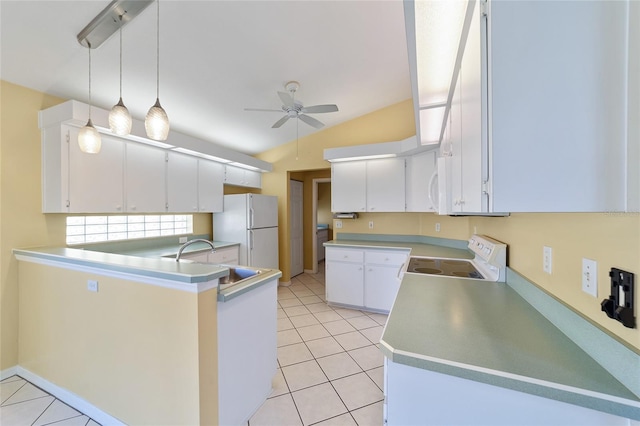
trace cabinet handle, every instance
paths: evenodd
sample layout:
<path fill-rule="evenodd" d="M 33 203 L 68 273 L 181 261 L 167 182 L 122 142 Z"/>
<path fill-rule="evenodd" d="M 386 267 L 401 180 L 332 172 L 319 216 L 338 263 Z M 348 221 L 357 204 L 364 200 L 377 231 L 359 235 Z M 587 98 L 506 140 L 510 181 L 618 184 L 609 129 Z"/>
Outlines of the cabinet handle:
<path fill-rule="evenodd" d="M 116 211 L 121 211 L 122 209 L 122 207 L 120 206 L 116 206 Z"/>
<path fill-rule="evenodd" d="M 400 274 L 406 262 L 403 262 L 400 267 L 397 274 L 397 278 L 400 279 Z"/>
<path fill-rule="evenodd" d="M 131 205 L 131 210 L 134 211 L 136 210 L 136 206 L 134 204 L 132 207 Z"/>

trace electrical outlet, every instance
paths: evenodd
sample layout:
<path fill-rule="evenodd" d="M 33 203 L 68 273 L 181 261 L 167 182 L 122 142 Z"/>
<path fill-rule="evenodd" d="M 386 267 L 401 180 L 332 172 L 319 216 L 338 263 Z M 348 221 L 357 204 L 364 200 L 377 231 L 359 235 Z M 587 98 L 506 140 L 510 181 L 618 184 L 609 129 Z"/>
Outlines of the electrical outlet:
<path fill-rule="evenodd" d="M 543 249 L 543 271 L 549 274 L 553 273 L 552 272 L 552 248 L 550 247 L 544 246 Z"/>
<path fill-rule="evenodd" d="M 435 226 L 435 230 L 436 232 L 440 232 L 441 227 L 440 223 L 436 223 Z"/>
<path fill-rule="evenodd" d="M 87 283 L 87 290 L 94 292 L 98 292 L 98 281 L 96 280 L 88 280 Z"/>
<path fill-rule="evenodd" d="M 587 293 L 593 296 L 593 297 L 597 297 L 597 262 L 593 260 L 584 258 L 582 260 L 582 290 Z"/>
<path fill-rule="evenodd" d="M 369 229 L 373 229 L 374 227 L 374 223 L 373 221 L 369 221 Z"/>
<path fill-rule="evenodd" d="M 335 223 L 335 228 L 337 229 L 341 229 L 342 227 L 342 221 L 340 220 L 336 220 Z"/>
<path fill-rule="evenodd" d="M 187 242 L 188 238 L 185 236 L 181 237 L 179 237 L 179 243 L 182 244 Z"/>

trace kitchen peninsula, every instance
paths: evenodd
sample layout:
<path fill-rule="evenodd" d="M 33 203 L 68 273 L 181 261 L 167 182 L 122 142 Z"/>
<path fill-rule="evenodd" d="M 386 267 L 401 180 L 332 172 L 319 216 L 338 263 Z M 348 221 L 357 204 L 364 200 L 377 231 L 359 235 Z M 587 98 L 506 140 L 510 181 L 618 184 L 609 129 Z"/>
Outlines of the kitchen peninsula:
<path fill-rule="evenodd" d="M 219 291 L 218 280 L 230 274 L 227 266 L 157 257 L 157 248 L 148 252 L 153 257 L 143 257 L 143 249 L 134 255 L 65 248 L 14 249 L 18 267 L 21 317 L 20 362 L 18 374 L 64 400 L 73 401 L 74 406 L 104 424 L 216 424 L 247 419 L 268 395 L 276 365 L 276 288 L 281 271 L 261 269 L 259 274 Z M 252 371 L 250 379 L 262 380 L 253 386 L 258 395 L 242 399 L 253 406 L 220 409 L 222 398 L 237 394 L 239 388 L 249 386 L 238 366 L 253 362 L 260 371 Z M 224 343 L 222 339 L 248 341 L 261 346 L 252 351 Z M 231 339 L 246 332 L 260 334 L 263 338 Z M 255 315 L 245 316 L 241 327 L 235 327 L 246 306 Z M 178 244 L 173 244 L 173 255 L 178 251 Z M 230 381 L 229 372 L 237 375 Z M 247 359 L 258 356 L 259 360 Z"/>
<path fill-rule="evenodd" d="M 637 374 L 640 355 L 584 319 L 508 267 L 506 283 L 428 275 L 404 274 L 380 342 L 385 359 L 385 419 L 389 425 L 426 424 L 629 424 L 629 419 L 640 420 L 640 399 L 638 395 Z M 349 250 L 411 250 L 411 255 L 467 257 L 463 241 L 417 236 L 342 233 L 324 246 Z"/>

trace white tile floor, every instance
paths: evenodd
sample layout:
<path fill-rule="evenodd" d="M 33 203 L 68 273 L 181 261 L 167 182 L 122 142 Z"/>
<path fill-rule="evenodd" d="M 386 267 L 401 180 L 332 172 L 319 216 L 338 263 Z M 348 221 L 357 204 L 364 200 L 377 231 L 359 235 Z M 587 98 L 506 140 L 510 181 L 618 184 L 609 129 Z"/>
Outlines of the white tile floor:
<path fill-rule="evenodd" d="M 0 424 L 4 426 L 24 426 L 28 425 L 37 426 L 45 425 L 66 426 L 100 426 L 96 422 L 37 387 L 18 376 L 12 376 L 0 382 Z"/>
<path fill-rule="evenodd" d="M 291 287 L 278 287 L 278 367 L 272 394 L 248 422 L 250 426 L 269 425 L 276 426 L 313 425 L 349 425 L 372 426 L 382 425 L 383 383 L 383 357 L 377 345 L 387 316 L 348 309 L 332 308 L 324 302 L 324 270 L 317 274 L 303 274 L 293 278 Z M 40 425 L 99 426 L 96 422 L 18 376 L 13 376 L 0 382 L 0 424 L 4 426 Z"/>
<path fill-rule="evenodd" d="M 383 383 L 383 357 L 377 345 L 387 316 L 354 310 L 329 307 L 324 301 L 324 272 L 317 274 L 304 274 L 293 278 L 291 287 L 278 287 L 278 359 L 279 367 L 274 383 L 274 390 L 270 397 L 249 421 L 249 426 L 270 425 L 354 425 L 369 426 L 382 425 Z"/>

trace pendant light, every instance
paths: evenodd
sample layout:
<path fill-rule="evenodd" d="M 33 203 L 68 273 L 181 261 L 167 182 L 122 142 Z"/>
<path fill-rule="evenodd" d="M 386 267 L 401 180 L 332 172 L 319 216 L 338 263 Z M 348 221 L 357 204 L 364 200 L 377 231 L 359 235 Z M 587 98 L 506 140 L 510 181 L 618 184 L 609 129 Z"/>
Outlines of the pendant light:
<path fill-rule="evenodd" d="M 149 109 L 145 119 L 145 127 L 147 135 L 152 140 L 163 141 L 167 139 L 170 125 L 168 117 L 165 111 L 160 104 L 159 97 L 159 71 L 160 67 L 159 62 L 159 54 L 160 50 L 159 45 L 160 9 L 159 5 L 160 1 L 157 0 L 157 96 L 155 104 Z"/>
<path fill-rule="evenodd" d="M 120 94 L 118 103 L 114 105 L 109 114 L 109 124 L 112 132 L 118 135 L 123 136 L 130 134 L 132 126 L 132 118 L 122 99 L 122 21 L 123 15 L 119 15 L 119 25 L 120 47 L 120 68 L 119 72 L 120 76 Z"/>
<path fill-rule="evenodd" d="M 78 139 L 79 146 L 82 152 L 93 154 L 100 152 L 101 144 L 101 137 L 91 120 L 91 46 L 88 42 L 89 60 L 89 116 L 87 124 L 79 130 Z"/>

